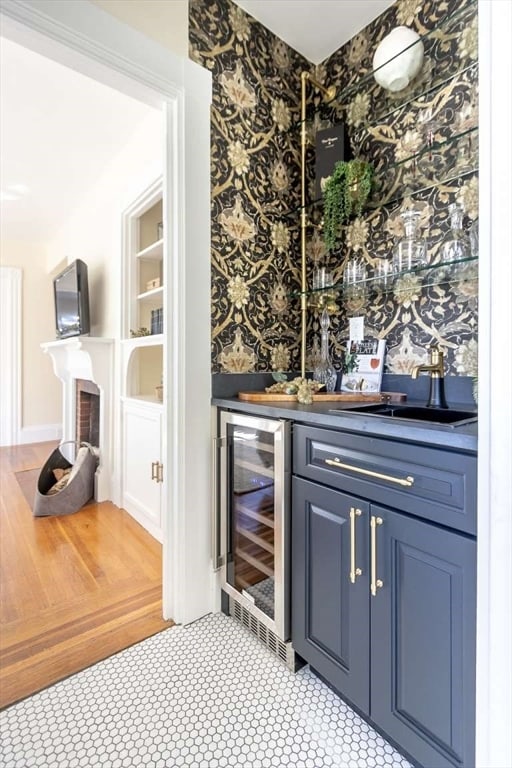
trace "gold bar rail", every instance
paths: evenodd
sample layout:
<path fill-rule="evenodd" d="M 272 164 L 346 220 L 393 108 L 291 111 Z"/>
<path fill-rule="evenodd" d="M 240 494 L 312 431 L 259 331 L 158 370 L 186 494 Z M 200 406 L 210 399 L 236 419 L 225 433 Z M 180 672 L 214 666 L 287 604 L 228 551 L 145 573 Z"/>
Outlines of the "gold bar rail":
<path fill-rule="evenodd" d="M 392 482 L 405 487 L 411 487 L 414 483 L 414 477 L 410 476 L 403 478 L 399 478 L 359 467 L 343 463 L 336 459 L 325 459 L 326 464 L 342 469 L 346 469 L 366 476 L 387 481 Z"/>

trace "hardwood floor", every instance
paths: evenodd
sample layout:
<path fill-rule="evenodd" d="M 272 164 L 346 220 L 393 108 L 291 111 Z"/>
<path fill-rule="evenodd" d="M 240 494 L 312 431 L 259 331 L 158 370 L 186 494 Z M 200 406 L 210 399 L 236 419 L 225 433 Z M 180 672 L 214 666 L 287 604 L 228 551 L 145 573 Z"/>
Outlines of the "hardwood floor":
<path fill-rule="evenodd" d="M 172 625 L 162 619 L 161 597 L 162 581 L 162 547 L 127 513 L 108 502 L 89 504 L 74 514 L 47 518 L 34 518 L 14 473 L 41 467 L 56 443 L 41 443 L 0 449 L 0 708 L 8 705 Z"/>

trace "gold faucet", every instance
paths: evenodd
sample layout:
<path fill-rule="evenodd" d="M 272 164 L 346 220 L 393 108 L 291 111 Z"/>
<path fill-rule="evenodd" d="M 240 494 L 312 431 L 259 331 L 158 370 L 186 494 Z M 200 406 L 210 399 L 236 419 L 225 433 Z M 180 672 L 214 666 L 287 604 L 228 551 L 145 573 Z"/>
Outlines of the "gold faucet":
<path fill-rule="evenodd" d="M 427 371 L 430 375 L 430 388 L 429 399 L 427 403 L 427 407 L 447 408 L 448 406 L 445 398 L 444 389 L 444 353 L 434 341 L 429 347 L 430 355 L 430 359 L 429 363 L 421 364 L 414 367 L 411 375 L 413 379 L 417 379 L 419 373 Z"/>

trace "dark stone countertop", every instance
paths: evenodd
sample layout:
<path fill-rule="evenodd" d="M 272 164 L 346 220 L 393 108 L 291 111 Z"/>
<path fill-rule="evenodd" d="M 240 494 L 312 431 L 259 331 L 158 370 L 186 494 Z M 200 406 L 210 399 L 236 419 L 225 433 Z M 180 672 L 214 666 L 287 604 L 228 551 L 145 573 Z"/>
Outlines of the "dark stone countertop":
<path fill-rule="evenodd" d="M 433 446 L 442 449 L 460 451 L 473 454 L 477 454 L 478 430 L 477 422 L 462 424 L 458 426 L 419 422 L 406 422 L 383 416 L 342 413 L 360 404 L 356 403 L 342 403 L 334 401 L 304 405 L 295 402 L 285 403 L 270 402 L 266 403 L 242 401 L 236 397 L 215 397 L 211 400 L 213 405 L 245 414 L 270 418 L 288 419 L 298 423 L 385 438 L 403 442 Z M 474 407 L 468 407 L 467 403 L 463 404 L 449 403 L 452 409 L 468 410 L 475 411 Z M 424 406 L 425 402 L 408 399 L 406 404 L 412 406 Z M 339 413 L 332 413 L 332 409 L 339 409 Z"/>

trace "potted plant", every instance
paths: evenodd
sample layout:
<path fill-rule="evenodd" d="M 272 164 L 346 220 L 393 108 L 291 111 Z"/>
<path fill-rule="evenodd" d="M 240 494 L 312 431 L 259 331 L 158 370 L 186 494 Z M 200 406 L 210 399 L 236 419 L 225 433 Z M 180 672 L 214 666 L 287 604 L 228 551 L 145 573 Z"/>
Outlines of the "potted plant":
<path fill-rule="evenodd" d="M 373 167 L 366 161 L 359 159 L 355 159 L 348 161 L 338 161 L 335 165 L 332 175 L 327 179 L 323 188 L 323 229 L 325 246 L 328 251 L 334 250 L 342 225 L 352 217 L 360 215 L 370 195 L 373 177 Z"/>

